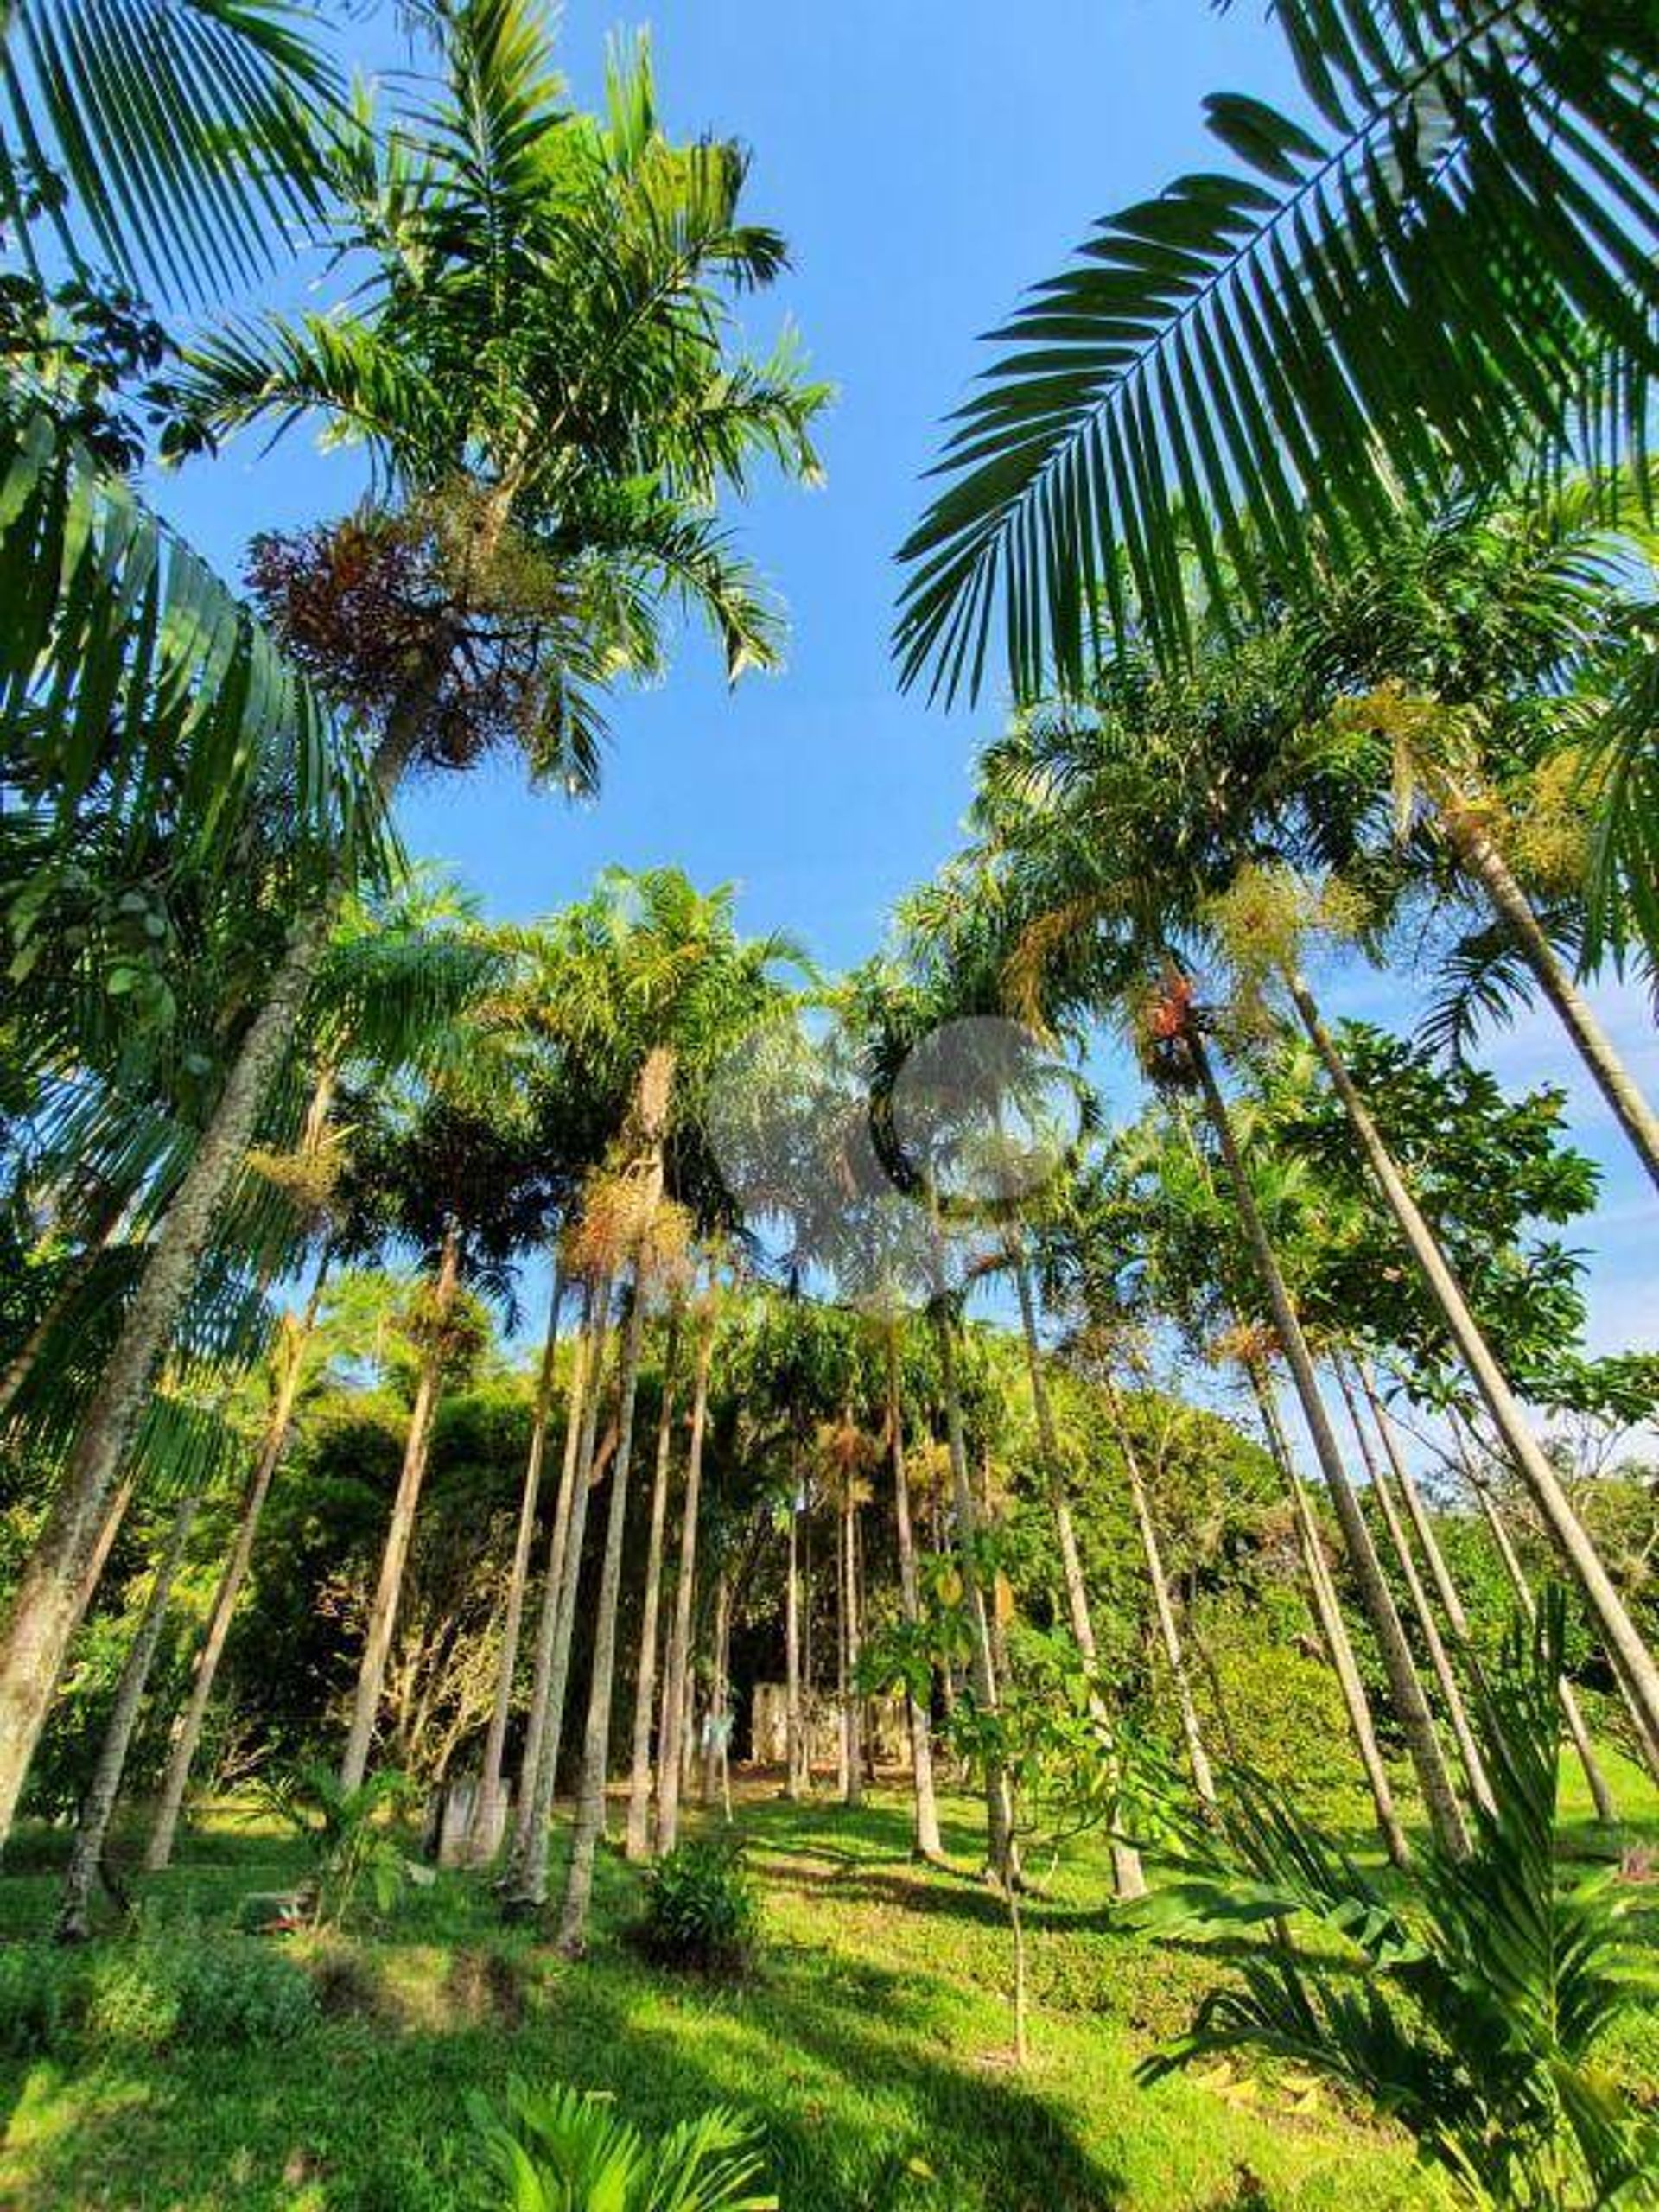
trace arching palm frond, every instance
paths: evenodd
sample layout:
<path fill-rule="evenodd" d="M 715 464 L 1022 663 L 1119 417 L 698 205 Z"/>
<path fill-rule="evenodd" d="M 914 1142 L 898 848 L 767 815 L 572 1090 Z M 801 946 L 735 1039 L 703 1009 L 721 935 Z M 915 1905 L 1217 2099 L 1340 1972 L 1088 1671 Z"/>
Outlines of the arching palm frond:
<path fill-rule="evenodd" d="M 1103 632 L 1145 635 L 1160 660 L 1184 658 L 1190 642 L 1187 582 L 1195 559 L 1215 601 L 1261 613 L 1276 588 L 1308 583 L 1319 558 L 1340 563 L 1406 505 L 1430 505 L 1459 480 L 1505 482 L 1535 455 L 1641 454 L 1659 350 L 1659 16 L 1638 0 L 1279 0 L 1274 10 L 1311 106 L 1308 125 L 1236 94 L 1209 101 L 1210 128 L 1243 168 L 1191 175 L 1098 225 L 1074 267 L 1040 285 L 995 339 L 1002 350 L 958 416 L 938 468 L 950 480 L 902 550 L 908 568 L 895 640 L 904 678 L 946 698 L 980 690 L 1000 626 L 1008 677 L 1019 698 L 1087 682 Z"/>
<path fill-rule="evenodd" d="M 270 265 L 286 226 L 315 219 L 321 206 L 320 124 L 336 99 L 332 69 L 308 37 L 306 16 L 283 0 L 17 0 L 0 19 L 0 211 L 9 221 L 45 196 L 62 244 L 76 259 L 87 242 L 130 283 L 158 283 L 169 296 L 198 299 Z M 68 186 L 67 205 L 59 204 L 52 175 Z"/>
<path fill-rule="evenodd" d="M 101 473 L 47 415 L 0 410 L 0 599 L 8 613 L 0 632 L 0 727 L 7 778 L 67 838 L 90 799 L 113 795 L 129 829 L 164 823 L 171 835 L 173 865 L 210 873 L 238 864 L 238 819 L 274 789 L 283 792 L 295 864 L 319 884 L 333 876 L 353 849 L 370 877 L 391 853 L 390 834 L 363 757 L 243 605 L 121 482 Z M 30 907 L 15 899 L 10 918 L 14 938 L 27 934 Z"/>
<path fill-rule="evenodd" d="M 1659 961 L 1659 603 L 1649 602 L 1639 611 L 1622 678 L 1586 755 L 1586 775 L 1596 799 L 1586 917 L 1585 963 L 1592 970 L 1608 954 L 1621 969 L 1633 945 L 1641 944 L 1649 963 Z"/>

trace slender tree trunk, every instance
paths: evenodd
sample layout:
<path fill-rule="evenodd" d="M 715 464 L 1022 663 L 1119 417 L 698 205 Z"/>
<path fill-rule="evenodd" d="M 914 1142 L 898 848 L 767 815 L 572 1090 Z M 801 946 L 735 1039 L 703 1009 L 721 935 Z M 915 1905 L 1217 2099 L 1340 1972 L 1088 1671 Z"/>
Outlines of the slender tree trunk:
<path fill-rule="evenodd" d="M 1212 1807 L 1217 1800 L 1214 1776 L 1205 1742 L 1156 1529 L 1139 1460 L 1116 1383 L 1109 1376 L 1104 1379 L 1108 1408 L 1125 1467 L 1133 1510 L 1154 1596 L 1154 1611 L 1166 1661 L 1170 1671 L 1195 1789 L 1203 1804 Z"/>
<path fill-rule="evenodd" d="M 1563 1716 L 1600 1821 L 1610 1824 L 1618 1821 L 1618 1807 L 1595 1752 L 1588 1728 L 1572 1685 L 1563 1676 L 1558 1680 L 1558 1695 Z M 1535 1620 L 1535 1599 L 1495 1500 L 1487 1487 L 1465 1463 L 1471 1483 L 1508 1577 L 1528 1621 Z"/>
<path fill-rule="evenodd" d="M 851 1808 L 862 1804 L 864 1779 L 863 1708 L 858 1678 L 861 1647 L 856 1498 L 849 1482 L 841 1508 L 843 1607 L 843 1681 L 842 1740 L 844 1769 L 843 1801 Z"/>
<path fill-rule="evenodd" d="M 1393 1865 L 1403 1869 L 1410 1864 L 1409 1846 L 1399 1818 L 1363 1681 L 1334 1586 L 1326 1567 L 1318 1530 L 1306 1495 L 1292 1458 L 1274 1400 L 1271 1378 L 1254 1358 L 1247 1365 L 1269 1449 L 1288 1491 L 1316 1622 L 1337 1677 L 1351 1729 L 1372 1801 L 1378 1833 Z"/>
<path fill-rule="evenodd" d="M 1554 1470 L 1542 1452 L 1435 1238 L 1370 1116 L 1301 976 L 1292 974 L 1287 980 L 1299 1016 L 1330 1077 L 1370 1170 L 1487 1408 L 1505 1450 L 1516 1465 L 1552 1539 L 1585 1593 L 1614 1665 L 1627 1685 L 1649 1763 L 1659 1775 L 1659 1666 L 1637 1629 L 1590 1537 L 1574 1512 Z"/>
<path fill-rule="evenodd" d="M 232 1543 L 218 1586 L 204 1641 L 196 1656 L 189 1694 L 176 1721 L 145 1861 L 147 1871 L 162 1871 L 170 1864 L 179 1820 L 232 1619 L 250 1568 L 258 1526 L 271 1484 L 287 1451 L 306 1353 L 315 1326 L 332 1256 L 326 1248 L 319 1259 L 306 1306 L 284 1345 L 271 1414 L 242 1502 Z"/>
<path fill-rule="evenodd" d="M 288 1055 L 334 920 L 335 901 L 320 894 L 311 910 L 292 926 L 264 1002 L 242 1036 L 211 1117 L 155 1234 L 114 1346 L 81 1419 L 48 1513 L 11 1597 L 0 1636 L 0 1847 L 3 1843 L 80 1614 L 80 1595 L 119 1471 L 131 1452 L 155 1379 L 252 1139 L 264 1101 Z M 390 715 L 373 770 L 382 795 L 389 798 L 428 717 L 443 671 L 435 658 Z"/>
<path fill-rule="evenodd" d="M 1560 961 L 1526 894 L 1480 822 L 1478 810 L 1464 799 L 1442 803 L 1440 818 L 1459 863 L 1482 887 L 1609 1107 L 1654 1183 L 1659 1185 L 1659 1120 L 1579 988 Z"/>
<path fill-rule="evenodd" d="M 553 1276 L 544 1345 L 537 1378 L 520 1509 L 504 1609 L 501 1646 L 475 1807 L 469 1856 L 475 1866 L 486 1864 L 498 1849 L 503 1821 L 503 1770 L 521 1633 L 523 1610 L 537 1513 L 564 1288 L 562 1262 L 555 1242 Z"/>
<path fill-rule="evenodd" d="M 605 1824 L 611 1711 L 613 1688 L 616 1627 L 637 1395 L 647 1297 L 644 1262 L 636 1265 L 622 1358 L 618 1446 L 609 1477 L 611 1488 L 597 1609 L 594 1624 L 591 1682 L 569 1864 L 557 1936 L 559 1947 L 567 1955 L 578 1956 L 584 1950 L 596 1850 Z"/>
<path fill-rule="evenodd" d="M 1306 1338 L 1260 1214 L 1226 1106 L 1202 1039 L 1194 1027 L 1185 1039 L 1233 1189 L 1236 1210 L 1338 1520 L 1357 1592 L 1379 1645 L 1395 1711 L 1408 1741 L 1433 1829 L 1443 1847 L 1455 1856 L 1468 1853 L 1467 1833 L 1400 1620 L 1346 1471 L 1320 1394 Z"/>
<path fill-rule="evenodd" d="M 693 1735 L 687 1720 L 688 1699 L 693 1689 L 691 1656 L 697 1565 L 702 1479 L 710 1376 L 719 1312 L 711 1289 L 698 1340 L 681 1525 L 680 1550 L 667 1666 L 668 1690 L 665 1709 L 669 1719 L 658 1758 L 657 1843 L 660 1853 L 672 1850 L 677 1842 L 679 1810 L 684 1783 L 685 1756 Z"/>
<path fill-rule="evenodd" d="M 60 1942 L 83 1942 L 91 1936 L 91 1905 L 128 1756 L 163 1629 L 169 1599 L 202 1500 L 198 1491 L 181 1499 L 175 1509 L 141 1618 L 126 1655 L 94 1771 L 82 1808 L 67 1870 L 55 1934 Z"/>
<path fill-rule="evenodd" d="M 1485 1768 L 1464 1698 L 1391 1491 L 1389 1476 L 1375 1455 L 1352 1383 L 1342 1362 L 1334 1359 L 1332 1364 L 1383 1525 L 1427 1654 L 1474 1803 L 1489 1814 L 1497 1810 Z"/>
<path fill-rule="evenodd" d="M 539 1624 L 531 1705 L 520 1775 L 518 1805 L 506 1884 L 506 1910 L 514 1917 L 538 1911 L 547 1902 L 550 1827 L 563 1738 L 564 1709 L 604 1379 L 605 1333 L 611 1294 L 610 1279 L 605 1276 L 590 1288 L 582 1344 L 572 1382 L 560 1493 L 550 1541 Z"/>
<path fill-rule="evenodd" d="M 1460 1649 L 1472 1650 L 1472 1638 L 1467 1614 L 1438 1540 L 1421 1492 L 1399 1447 L 1393 1424 L 1370 1370 L 1363 1363 L 1358 1370 L 1360 1382 L 1395 1485 L 1404 1501 L 1448 1626 Z"/>
<path fill-rule="evenodd" d="M 887 1327 L 887 1395 L 902 1618 L 913 1630 L 921 1620 L 918 1573 L 910 1500 L 899 1349 L 899 1320 L 893 1317 Z M 939 1826 L 932 1758 L 931 1714 L 907 1685 L 906 1700 L 912 1749 L 915 1853 L 926 1862 L 943 1863 L 944 1856 Z M 793 1568 L 791 1528 L 791 1575 Z"/>
<path fill-rule="evenodd" d="M 656 1687 L 658 1619 L 672 1443 L 673 1402 L 681 1323 L 681 1305 L 677 1298 L 670 1318 L 664 1366 L 657 1454 L 651 1503 L 646 1570 L 640 1631 L 632 1731 L 630 1790 L 624 1853 L 631 1861 L 643 1860 L 650 1855 L 652 1786 L 652 1725 Z"/>
<path fill-rule="evenodd" d="M 368 1625 L 340 1774 L 341 1785 L 348 1793 L 361 1787 L 366 1774 L 424 1476 L 446 1357 L 443 1337 L 458 1287 L 461 1236 L 458 1224 L 451 1220 L 445 1230 L 429 1316 L 429 1340 L 425 1349 L 406 1440 L 404 1457 Z"/>
<path fill-rule="evenodd" d="M 1024 1342 L 1050 1510 L 1054 1522 L 1070 1623 L 1089 1680 L 1090 1702 L 1099 1726 L 1109 1730 L 1112 1723 L 1098 1680 L 1098 1649 L 1065 1478 L 1064 1465 L 1045 1375 L 1030 1273 L 1022 1246 L 1014 1239 L 1008 1247 L 1017 1288 Z M 1116 1895 L 1127 1903 L 1146 1895 L 1147 1885 L 1139 1852 L 1120 1836 L 1110 1846 Z"/>
<path fill-rule="evenodd" d="M 712 1805 L 717 1784 L 723 1789 L 726 1819 L 729 1821 L 731 1815 L 728 1783 L 724 1779 L 727 1751 L 728 1660 L 731 1612 L 731 1579 L 723 1565 L 716 1580 L 711 1643 L 709 1688 L 703 1742 L 700 1797 L 705 1809 Z"/>
<path fill-rule="evenodd" d="M 933 1311 L 939 1344 L 948 1443 L 958 1537 L 958 1557 L 969 1624 L 969 1672 L 975 1700 L 987 1713 L 997 1711 L 998 1694 L 987 1601 L 976 1555 L 979 1522 L 968 1463 L 957 1358 L 954 1318 L 942 1293 L 936 1299 Z M 988 1764 L 985 1780 L 988 1825 L 988 1863 L 993 1879 L 1005 1887 L 1017 1878 L 1012 1799 L 1006 1774 L 995 1764 Z"/>
<path fill-rule="evenodd" d="M 797 1802 L 804 1793 L 802 1776 L 804 1751 L 801 1665 L 799 1543 L 800 1502 L 798 1492 L 791 1497 L 788 1515 L 785 1622 L 785 1738 L 786 1768 L 785 1798 Z"/>

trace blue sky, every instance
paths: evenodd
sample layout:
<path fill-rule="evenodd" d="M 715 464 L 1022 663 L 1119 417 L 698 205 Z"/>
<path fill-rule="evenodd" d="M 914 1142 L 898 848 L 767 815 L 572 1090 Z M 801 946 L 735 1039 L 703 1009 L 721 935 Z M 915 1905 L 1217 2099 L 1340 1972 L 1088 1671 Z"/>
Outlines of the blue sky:
<path fill-rule="evenodd" d="M 1201 126 L 1202 96 L 1224 88 L 1291 99 L 1287 67 L 1257 4 L 1221 16 L 1193 0 L 844 0 L 834 8 L 770 0 L 664 0 L 645 17 L 572 0 L 563 16 L 563 60 L 578 98 L 596 93 L 607 33 L 646 22 L 654 33 L 662 109 L 672 130 L 732 132 L 753 148 L 751 211 L 786 232 L 796 267 L 751 318 L 760 340 L 787 315 L 841 396 L 822 437 L 829 482 L 813 493 L 767 487 L 741 518 L 749 549 L 791 606 L 792 634 L 788 671 L 726 691 L 706 645 L 690 638 L 666 685 L 617 701 L 603 796 L 590 810 L 530 795 L 510 763 L 416 788 L 402 810 L 411 848 L 454 866 L 499 914 L 531 916 L 580 893 L 602 865 L 677 862 L 701 882 L 736 880 L 750 928 L 787 927 L 831 965 L 855 960 L 875 941 L 889 902 L 953 849 L 974 743 L 995 727 L 997 709 L 946 716 L 897 693 L 887 652 L 896 546 L 917 513 L 939 422 L 976 368 L 974 335 L 1003 316 L 1027 283 L 1052 270 L 1097 215 L 1217 156 Z M 1593 1277 L 1597 1346 L 1659 1342 L 1644 1291 L 1654 1195 L 1636 1174 L 1541 1018 L 1529 1018 L 1494 1048 L 1506 1082 L 1566 1081 L 1583 1142 L 1610 1167 Z M 250 531 L 339 512 L 359 486 L 352 460 L 315 454 L 302 431 L 264 458 L 249 440 L 167 485 L 164 503 L 222 564 L 233 570 Z M 1619 1039 L 1659 1085 L 1651 1021 L 1635 993 L 1607 1000 Z M 1403 1027 L 1413 1002 L 1399 984 L 1356 977 L 1337 1001 Z M 404 49 L 384 27 L 350 33 L 365 68 L 400 67 Z"/>

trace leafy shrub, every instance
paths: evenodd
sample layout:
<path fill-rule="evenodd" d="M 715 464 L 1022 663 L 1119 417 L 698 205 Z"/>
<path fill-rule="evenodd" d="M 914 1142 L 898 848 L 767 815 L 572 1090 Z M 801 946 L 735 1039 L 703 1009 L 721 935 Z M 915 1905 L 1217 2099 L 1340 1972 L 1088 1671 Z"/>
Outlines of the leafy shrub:
<path fill-rule="evenodd" d="M 742 1860 L 741 1845 L 722 1839 L 695 1840 L 677 1847 L 652 1869 L 646 1879 L 645 1917 L 639 1932 L 643 1948 L 656 1962 L 677 1968 L 713 1973 L 740 1974 L 750 1966 L 760 1939 L 759 1898 Z"/>
<path fill-rule="evenodd" d="M 1607 2072 L 1603 2046 L 1654 1988 L 1632 1928 L 1637 1900 L 1614 1868 L 1564 1881 L 1557 1856 L 1560 1720 L 1558 1696 L 1567 1615 L 1562 1592 L 1546 1587 L 1534 1623 L 1518 1612 L 1479 1706 L 1480 1737 L 1495 1807 L 1474 1808 L 1472 1847 L 1460 1859 L 1432 1843 L 1408 1874 L 1382 1891 L 1273 1783 L 1238 1776 L 1219 1833 L 1198 1836 L 1180 1874 L 1141 1910 L 1147 1924 L 1197 1929 L 1236 1950 L 1239 1984 L 1211 1993 L 1186 2033 L 1138 2069 L 1148 2080 L 1213 2056 L 1250 2050 L 1295 2063 L 1373 2101 L 1414 2137 L 1421 2159 L 1449 2179 L 1465 2202 L 1514 2211 L 1546 2204 L 1563 2212 L 1659 2202 L 1659 2117 Z"/>
<path fill-rule="evenodd" d="M 467 2107 L 502 2188 L 497 2201 L 505 2212 L 554 2212 L 557 2207 L 606 2207 L 606 2212 L 777 2212 L 777 2196 L 757 2190 L 764 2169 L 752 2134 L 729 2111 L 715 2107 L 652 2143 L 616 2114 L 607 2098 L 558 2086 L 537 2092 L 515 2077 L 509 2082 L 505 2117 L 474 2094 Z"/>
<path fill-rule="evenodd" d="M 152 1941 L 140 1938 L 113 1945 L 88 1960 L 81 2024 L 87 2037 L 96 2044 L 151 2051 L 165 2047 L 180 2031 L 182 2010 L 178 1975 L 168 1950 Z"/>
<path fill-rule="evenodd" d="M 200 2046 L 252 2047 L 288 2040 L 316 2019 L 319 2007 L 309 1979 L 291 1958 L 252 1941 L 168 1931 L 143 1931 L 96 1951 L 67 1954 L 43 1943 L 15 1945 L 0 1951 L 0 2053 L 14 2056 L 51 2056 L 83 2043 L 132 2050 L 158 2050 L 177 2042 Z"/>
<path fill-rule="evenodd" d="M 219 1939 L 208 1947 L 175 1948 L 173 1960 L 178 1974 L 179 2033 L 188 2043 L 233 2047 L 254 2047 L 290 2040 L 316 2020 L 319 1998 L 302 1967 L 282 1951 L 252 1940 Z"/>

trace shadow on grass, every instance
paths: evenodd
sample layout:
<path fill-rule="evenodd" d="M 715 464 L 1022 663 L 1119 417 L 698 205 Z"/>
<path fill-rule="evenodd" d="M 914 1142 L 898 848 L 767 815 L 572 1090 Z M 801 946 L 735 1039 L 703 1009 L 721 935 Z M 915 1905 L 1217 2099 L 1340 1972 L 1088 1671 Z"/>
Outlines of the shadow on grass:
<path fill-rule="evenodd" d="M 632 1870 L 602 1861 L 594 1954 L 580 1966 L 560 1961 L 529 1931 L 502 1929 L 484 1886 L 449 1877 L 355 1945 L 361 1984 L 334 2017 L 276 2048 L 93 2054 L 0 2065 L 8 2124 L 0 2198 L 33 2212 L 83 2204 L 244 2212 L 467 2212 L 497 2204 L 464 2117 L 467 2090 L 499 2101 L 511 2073 L 612 2093 L 629 2118 L 654 2131 L 721 2102 L 753 2116 L 763 2133 L 785 2212 L 1103 2212 L 1124 2190 L 1035 2088 L 951 2052 L 949 2030 L 961 1996 L 938 1978 L 784 1943 L 753 1982 L 730 1988 L 650 1973 L 623 1940 L 637 1891 Z M 153 1891 L 211 1933 L 229 1922 L 232 1890 L 292 1876 L 292 1853 L 265 1836 L 255 1849 L 192 1853 Z M 16 1886 L 49 1893 L 56 1884 L 45 1872 Z"/>

